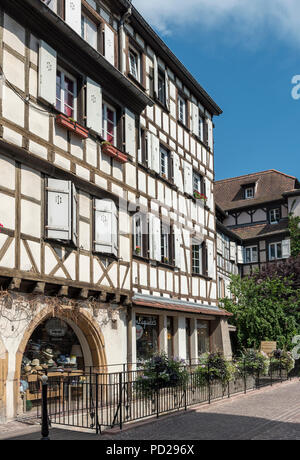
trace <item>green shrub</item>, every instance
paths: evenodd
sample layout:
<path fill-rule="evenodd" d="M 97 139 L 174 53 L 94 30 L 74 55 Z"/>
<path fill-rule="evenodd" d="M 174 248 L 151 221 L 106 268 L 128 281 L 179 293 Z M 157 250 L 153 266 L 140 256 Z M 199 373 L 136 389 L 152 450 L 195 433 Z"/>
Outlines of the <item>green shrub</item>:
<path fill-rule="evenodd" d="M 254 350 L 247 350 L 237 362 L 237 367 L 240 373 L 255 374 L 267 375 L 269 370 L 270 361 L 267 355 L 263 352 L 258 351 Z"/>
<path fill-rule="evenodd" d="M 294 369 L 295 365 L 295 361 L 293 358 L 291 353 L 286 351 L 281 350 L 277 350 L 273 352 L 273 355 L 270 360 L 270 365 L 271 371 L 281 370 L 285 370 L 289 373 L 290 372 Z"/>
<path fill-rule="evenodd" d="M 150 397 L 157 391 L 162 388 L 175 387 L 184 387 L 188 380 L 189 375 L 184 365 L 184 361 L 177 359 L 169 359 L 164 353 L 155 355 L 151 358 L 143 363 L 141 368 L 142 374 L 136 379 L 135 386 L 136 392 L 141 395 Z"/>
<path fill-rule="evenodd" d="M 208 382 L 212 383 L 218 381 L 225 385 L 231 380 L 233 379 L 235 369 L 232 363 L 225 358 L 222 353 L 218 352 L 214 353 L 207 353 L 202 355 L 200 359 L 200 364 L 194 371 L 196 386 L 204 386 L 208 384 Z"/>

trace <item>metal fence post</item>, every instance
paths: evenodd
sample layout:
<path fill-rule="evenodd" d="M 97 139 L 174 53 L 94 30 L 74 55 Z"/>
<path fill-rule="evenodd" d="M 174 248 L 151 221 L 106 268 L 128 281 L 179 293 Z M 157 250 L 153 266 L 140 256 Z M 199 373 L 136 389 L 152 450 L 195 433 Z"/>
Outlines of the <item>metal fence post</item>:
<path fill-rule="evenodd" d="M 123 406 L 122 408 L 123 400 L 123 393 L 122 376 L 122 372 L 120 372 L 119 375 L 119 403 L 120 425 L 120 430 L 122 430 L 123 420 Z"/>
<path fill-rule="evenodd" d="M 42 436 L 41 440 L 50 440 L 49 435 L 48 411 L 47 403 L 48 383 L 48 379 L 47 375 L 43 375 L 41 378 L 42 382 L 42 427 L 41 432 Z"/>
<path fill-rule="evenodd" d="M 244 356 L 244 373 L 243 371 L 244 377 L 244 394 L 248 393 L 247 392 L 247 381 L 246 366 L 246 360 Z"/>
<path fill-rule="evenodd" d="M 282 358 L 280 355 L 280 376 L 281 384 L 283 380 L 282 379 Z"/>
<path fill-rule="evenodd" d="M 209 362 L 207 362 L 207 367 L 208 383 L 208 403 L 211 404 L 211 398 L 210 383 L 210 369 Z"/>
<path fill-rule="evenodd" d="M 95 394 L 96 400 L 96 415 L 95 419 L 96 425 L 96 434 L 99 434 L 99 431 L 100 431 L 101 434 L 101 429 L 99 430 L 99 426 L 100 428 L 99 422 L 99 418 L 98 414 L 99 406 L 98 401 L 99 397 L 98 378 L 98 372 L 96 375 L 96 390 Z"/>

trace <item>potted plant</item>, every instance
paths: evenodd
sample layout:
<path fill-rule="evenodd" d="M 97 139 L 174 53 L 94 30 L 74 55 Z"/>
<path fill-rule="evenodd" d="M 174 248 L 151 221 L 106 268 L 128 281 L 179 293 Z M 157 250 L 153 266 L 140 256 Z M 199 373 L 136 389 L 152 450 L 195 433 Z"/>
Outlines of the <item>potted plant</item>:
<path fill-rule="evenodd" d="M 135 251 L 137 255 L 140 255 L 141 251 L 141 247 L 140 246 L 136 246 Z"/>
<path fill-rule="evenodd" d="M 163 262 L 167 264 L 169 261 L 170 260 L 166 257 L 163 257 Z"/>
<path fill-rule="evenodd" d="M 199 192 L 196 190 L 194 190 L 194 194 L 193 192 L 194 198 L 202 200 L 205 204 L 207 200 L 207 197 L 203 194 Z"/>
<path fill-rule="evenodd" d="M 67 116 L 61 113 L 56 116 L 56 120 L 57 124 L 62 126 L 68 129 L 73 131 L 75 128 L 75 121 Z"/>
<path fill-rule="evenodd" d="M 102 152 L 107 155 L 122 163 L 128 162 L 127 161 L 127 155 L 122 152 L 121 152 L 114 146 L 109 142 L 107 141 L 103 141 L 101 144 Z"/>
<path fill-rule="evenodd" d="M 88 137 L 88 130 L 76 122 L 75 123 L 75 128 L 74 132 L 80 137 L 84 138 L 84 139 Z"/>

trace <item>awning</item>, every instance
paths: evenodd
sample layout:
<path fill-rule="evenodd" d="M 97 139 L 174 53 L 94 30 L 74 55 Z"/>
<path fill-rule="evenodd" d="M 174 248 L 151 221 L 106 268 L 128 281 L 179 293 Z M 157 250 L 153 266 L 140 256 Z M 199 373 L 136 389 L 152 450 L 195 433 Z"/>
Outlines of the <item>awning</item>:
<path fill-rule="evenodd" d="M 232 316 L 232 314 L 223 309 L 216 306 L 207 306 L 202 304 L 198 304 L 190 302 L 182 301 L 176 299 L 162 298 L 152 296 L 136 294 L 132 299 L 133 306 L 145 307 L 164 310 L 173 311 L 178 311 L 188 313 L 197 314 L 201 314 L 219 316 Z"/>

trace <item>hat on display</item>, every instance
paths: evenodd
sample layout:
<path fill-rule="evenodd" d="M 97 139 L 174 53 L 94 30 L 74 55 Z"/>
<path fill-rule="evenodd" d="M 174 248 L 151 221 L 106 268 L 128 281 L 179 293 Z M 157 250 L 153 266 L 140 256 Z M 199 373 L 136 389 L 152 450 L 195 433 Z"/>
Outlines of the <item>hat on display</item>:
<path fill-rule="evenodd" d="M 46 357 L 50 359 L 51 358 L 53 358 L 53 350 L 49 348 L 47 348 L 47 349 L 43 351 L 43 353 Z"/>
<path fill-rule="evenodd" d="M 56 365 L 56 363 L 52 360 L 54 359 L 49 359 L 47 363 L 48 365 L 48 367 L 52 367 Z"/>
<path fill-rule="evenodd" d="M 75 365 L 76 365 L 77 361 L 75 354 L 74 356 L 71 356 L 70 360 L 70 364 Z"/>
<path fill-rule="evenodd" d="M 23 355 L 22 361 L 22 365 L 26 365 L 25 366 L 30 364 L 31 362 L 31 361 L 28 357 L 24 356 Z"/>
<path fill-rule="evenodd" d="M 29 365 L 27 365 L 24 367 L 24 371 L 27 373 L 31 371 L 32 369 L 33 368 Z"/>
<path fill-rule="evenodd" d="M 41 367 L 44 369 L 48 369 L 48 365 L 44 363 L 40 365 L 42 366 Z"/>
<path fill-rule="evenodd" d="M 39 366 L 35 366 L 35 370 L 40 371 L 44 370 L 43 369 L 42 366 L 38 365 Z"/>
<path fill-rule="evenodd" d="M 31 365 L 35 367 L 38 366 L 40 366 L 40 362 L 39 359 L 34 359 L 33 361 L 32 359 Z"/>
<path fill-rule="evenodd" d="M 31 342 L 33 343 L 30 343 L 29 347 L 30 351 L 35 352 L 39 352 L 40 350 L 40 346 L 41 348 L 40 344 L 35 343 Z"/>

